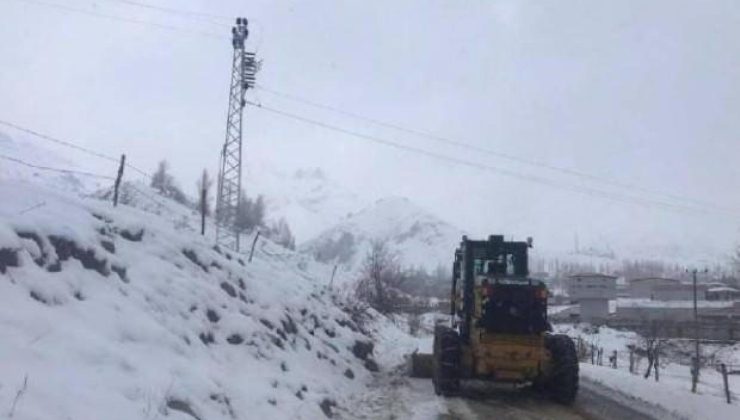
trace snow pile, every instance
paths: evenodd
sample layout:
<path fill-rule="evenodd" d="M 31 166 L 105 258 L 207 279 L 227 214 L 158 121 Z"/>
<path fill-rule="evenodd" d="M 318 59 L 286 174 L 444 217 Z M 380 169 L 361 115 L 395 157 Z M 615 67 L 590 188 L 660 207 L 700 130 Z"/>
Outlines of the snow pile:
<path fill-rule="evenodd" d="M 323 418 L 347 403 L 350 394 L 361 392 L 376 366 L 369 338 L 348 310 L 335 303 L 303 257 L 262 240 L 251 264 L 243 256 L 220 250 L 187 229 L 176 229 L 172 220 L 126 206 L 115 207 L 97 200 L 66 197 L 53 191 L 27 184 L 0 181 L 0 195 L 13 198 L 0 202 L 0 334 L 3 338 L 0 354 L 0 409 L 6 415 L 26 419 L 50 419 L 69 418 L 124 419 L 170 417 L 176 419 Z M 42 201 L 46 204 L 31 211 L 18 212 Z"/>
<path fill-rule="evenodd" d="M 452 258 L 454 250 L 459 243 L 464 232 L 424 210 L 405 198 L 389 198 L 379 200 L 372 205 L 357 213 L 352 215 L 300 247 L 302 251 L 310 253 L 320 260 L 340 264 L 352 271 L 359 269 L 372 242 L 377 240 L 386 242 L 391 249 L 399 253 L 402 264 L 406 266 L 421 267 L 432 270 L 440 266 L 448 267 Z"/>

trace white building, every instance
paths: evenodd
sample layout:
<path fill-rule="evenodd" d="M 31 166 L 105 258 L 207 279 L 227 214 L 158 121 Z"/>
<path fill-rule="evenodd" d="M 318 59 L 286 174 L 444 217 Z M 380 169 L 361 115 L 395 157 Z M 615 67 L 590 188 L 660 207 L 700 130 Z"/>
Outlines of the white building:
<path fill-rule="evenodd" d="M 569 280 L 569 292 L 572 302 L 578 302 L 580 309 L 580 320 L 588 322 L 598 322 L 606 320 L 609 315 L 609 300 L 617 298 L 617 277 L 597 273 L 584 273 L 571 276 Z"/>

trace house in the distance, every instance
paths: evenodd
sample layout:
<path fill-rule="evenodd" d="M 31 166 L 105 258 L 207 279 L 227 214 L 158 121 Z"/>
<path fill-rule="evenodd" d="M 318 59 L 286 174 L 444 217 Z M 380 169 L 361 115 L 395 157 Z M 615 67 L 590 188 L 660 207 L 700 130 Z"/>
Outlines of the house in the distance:
<path fill-rule="evenodd" d="M 604 322 L 609 317 L 609 300 L 617 297 L 617 278 L 613 276 L 597 273 L 583 273 L 570 276 L 569 281 L 569 293 L 572 302 L 578 302 L 580 309 L 580 321 L 596 323 Z"/>

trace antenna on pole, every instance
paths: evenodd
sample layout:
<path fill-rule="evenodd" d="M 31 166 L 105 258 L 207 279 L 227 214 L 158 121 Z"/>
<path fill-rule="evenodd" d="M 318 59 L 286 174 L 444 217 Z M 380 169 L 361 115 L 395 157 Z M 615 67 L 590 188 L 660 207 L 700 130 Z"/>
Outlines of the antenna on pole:
<path fill-rule="evenodd" d="M 242 178 L 242 131 L 243 109 L 246 104 L 245 95 L 247 90 L 254 87 L 256 74 L 258 67 L 254 53 L 245 51 L 245 43 L 249 34 L 247 18 L 239 17 L 236 21 L 236 25 L 232 27 L 232 44 L 234 51 L 233 58 L 225 141 L 220 154 L 216 216 L 217 225 L 216 234 L 217 244 L 239 252 L 239 229 L 237 225 L 237 217 L 241 200 Z"/>

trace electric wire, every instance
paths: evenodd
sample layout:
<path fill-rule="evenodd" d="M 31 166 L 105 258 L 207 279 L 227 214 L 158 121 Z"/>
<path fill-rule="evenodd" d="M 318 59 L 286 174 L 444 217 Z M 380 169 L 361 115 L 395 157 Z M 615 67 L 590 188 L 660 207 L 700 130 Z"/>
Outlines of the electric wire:
<path fill-rule="evenodd" d="M 150 21 L 110 14 L 101 13 L 89 10 L 56 3 L 52 3 L 39 0 L 11 0 L 18 2 L 36 5 L 68 12 L 81 14 L 99 18 L 136 24 L 175 32 L 179 32 L 211 39 L 225 40 L 228 37 L 211 32 L 202 31 Z"/>
<path fill-rule="evenodd" d="M 231 27 L 233 23 L 233 18 L 227 16 L 195 11 L 157 5 L 139 1 L 127 0 L 108 0 L 106 1 L 124 4 L 131 6 L 153 10 L 161 12 L 177 14 L 182 16 L 186 16 L 197 20 L 214 24 L 221 26 Z"/>
<path fill-rule="evenodd" d="M 23 126 L 0 119 L 0 124 L 4 125 L 25 133 L 29 134 L 35 138 L 37 138 L 55 143 L 99 158 L 117 163 L 121 159 L 83 147 L 69 141 L 63 140 L 44 134 L 38 132 Z M 131 169 L 145 177 L 151 179 L 153 176 L 135 166 L 128 163 L 124 166 Z"/>
<path fill-rule="evenodd" d="M 0 159 L 3 159 L 9 161 L 28 167 L 36 169 L 68 174 L 73 174 L 90 177 L 109 180 L 115 180 L 115 177 L 104 175 L 83 171 L 73 170 L 69 169 L 57 168 L 33 164 L 14 157 L 9 156 L 0 154 Z"/>
<path fill-rule="evenodd" d="M 690 202 L 694 205 L 708 207 L 721 211 L 740 213 L 739 209 L 727 209 L 720 206 L 690 197 L 668 193 L 643 187 L 636 185 L 615 180 L 569 168 L 553 165 L 546 162 L 528 159 L 455 140 L 426 131 L 407 127 L 365 116 L 352 112 L 266 87 L 260 84 L 255 84 L 256 88 L 267 93 L 302 104 L 332 112 L 382 127 L 391 129 L 418 137 L 429 139 L 441 143 L 481 153 L 533 167 L 542 168 L 610 186 L 653 195 L 659 195 L 672 200 Z"/>
<path fill-rule="evenodd" d="M 558 183 L 548 179 L 532 175 L 520 173 L 514 171 L 455 157 L 400 143 L 377 136 L 362 133 L 309 118 L 261 104 L 247 100 L 246 104 L 259 109 L 294 120 L 376 143 L 440 160 L 487 171 L 513 178 L 579 193 L 619 202 L 649 206 L 658 206 L 664 208 L 706 214 L 708 209 L 695 206 L 684 205 L 657 200 L 609 192 L 592 188 Z M 714 211 L 718 213 L 722 213 L 737 217 L 737 213 L 726 211 Z"/>
<path fill-rule="evenodd" d="M 35 169 L 66 174 L 85 176 L 98 179 L 104 179 L 110 181 L 114 181 L 116 178 L 112 176 L 105 175 L 84 171 L 62 168 L 58 168 L 41 165 L 33 164 L 20 159 L 2 154 L 0 154 L 0 159 L 12 162 L 24 166 Z M 150 195 L 144 192 L 131 183 L 125 183 L 123 188 L 128 188 L 151 201 L 161 208 L 165 208 L 165 205 Z"/>

